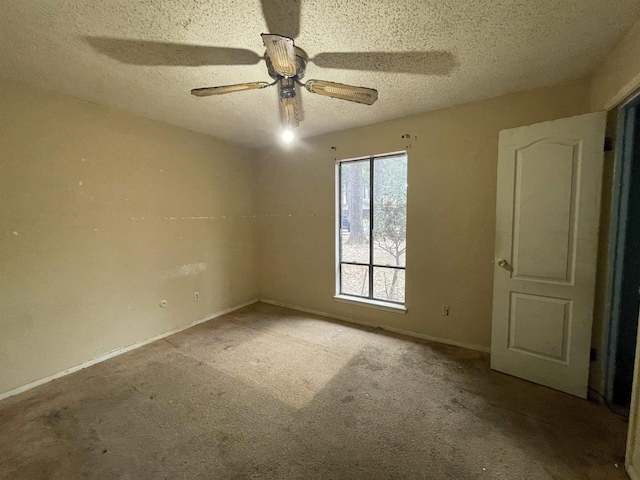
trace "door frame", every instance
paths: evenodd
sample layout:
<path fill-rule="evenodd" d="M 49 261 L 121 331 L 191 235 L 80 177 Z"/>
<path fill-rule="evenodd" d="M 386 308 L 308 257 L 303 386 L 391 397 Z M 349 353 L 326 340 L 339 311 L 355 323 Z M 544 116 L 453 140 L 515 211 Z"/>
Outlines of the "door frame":
<path fill-rule="evenodd" d="M 637 441 L 636 434 L 638 427 L 638 414 L 637 410 L 640 403 L 640 389 L 638 384 L 639 380 L 640 366 L 640 355 L 636 354 L 634 362 L 634 382 L 632 392 L 630 411 L 625 454 L 625 468 L 632 480 L 640 480 L 640 472 L 637 471 L 636 460 L 633 455 Z M 640 334 L 636 341 L 636 352 L 638 352 L 639 347 Z"/>
<path fill-rule="evenodd" d="M 640 91 L 629 100 L 620 106 L 617 117 L 616 142 L 614 155 L 613 186 L 611 205 L 611 216 L 608 247 L 608 263 L 610 267 L 607 273 L 605 307 L 604 317 L 608 326 L 608 332 L 603 332 L 602 349 L 605 356 L 605 382 L 603 396 L 608 403 L 613 402 L 617 347 L 619 333 L 619 327 L 625 244 L 630 186 L 631 169 L 633 156 L 633 133 L 636 121 L 640 120 Z"/>

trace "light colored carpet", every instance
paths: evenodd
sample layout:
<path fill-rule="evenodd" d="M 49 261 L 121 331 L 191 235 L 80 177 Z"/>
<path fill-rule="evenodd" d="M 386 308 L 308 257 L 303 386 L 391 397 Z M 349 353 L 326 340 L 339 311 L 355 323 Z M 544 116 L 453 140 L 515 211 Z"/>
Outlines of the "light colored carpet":
<path fill-rule="evenodd" d="M 259 303 L 0 402 L 0 479 L 14 479 L 369 479 L 627 479 L 623 465 L 626 422 L 604 407 L 489 370 L 487 354 L 420 341 L 367 328 L 360 328 L 264 304 Z"/>

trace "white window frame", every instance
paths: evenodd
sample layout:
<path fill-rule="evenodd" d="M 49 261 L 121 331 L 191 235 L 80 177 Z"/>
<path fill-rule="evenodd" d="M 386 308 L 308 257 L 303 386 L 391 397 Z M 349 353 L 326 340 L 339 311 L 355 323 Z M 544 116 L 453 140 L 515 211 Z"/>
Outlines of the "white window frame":
<path fill-rule="evenodd" d="M 387 265 L 375 265 L 372 258 L 373 252 L 373 191 L 374 173 L 373 162 L 377 159 L 381 159 L 403 155 L 408 159 L 408 152 L 404 150 L 394 152 L 337 160 L 335 164 L 335 209 L 336 213 L 335 236 L 335 300 L 339 302 L 356 305 L 403 314 L 407 312 L 406 306 L 406 282 L 405 286 L 405 303 L 373 299 L 373 268 L 396 268 L 405 271 L 405 283 L 407 263 L 404 267 L 391 267 Z M 341 264 L 353 264 L 360 265 L 356 262 L 342 262 L 341 257 L 342 211 L 341 164 L 353 162 L 368 160 L 370 164 L 369 193 L 369 207 L 370 215 L 369 222 L 370 260 L 368 264 L 360 264 L 369 267 L 369 297 L 341 294 Z"/>

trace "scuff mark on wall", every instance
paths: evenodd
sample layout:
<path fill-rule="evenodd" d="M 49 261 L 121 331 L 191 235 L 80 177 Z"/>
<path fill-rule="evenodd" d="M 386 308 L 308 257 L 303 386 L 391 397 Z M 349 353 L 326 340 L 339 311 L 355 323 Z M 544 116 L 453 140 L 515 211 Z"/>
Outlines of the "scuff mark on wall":
<path fill-rule="evenodd" d="M 176 268 L 166 273 L 166 278 L 174 278 L 195 275 L 202 272 L 206 271 L 208 265 L 204 262 L 196 263 L 186 264 Z"/>

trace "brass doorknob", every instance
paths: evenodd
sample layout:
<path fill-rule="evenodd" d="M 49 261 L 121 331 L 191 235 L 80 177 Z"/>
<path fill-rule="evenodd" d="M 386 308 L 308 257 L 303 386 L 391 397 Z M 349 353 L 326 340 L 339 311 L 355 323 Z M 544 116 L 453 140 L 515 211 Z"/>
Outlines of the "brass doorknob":
<path fill-rule="evenodd" d="M 498 266 L 505 268 L 508 264 L 508 263 L 505 259 L 500 258 L 497 262 Z"/>

